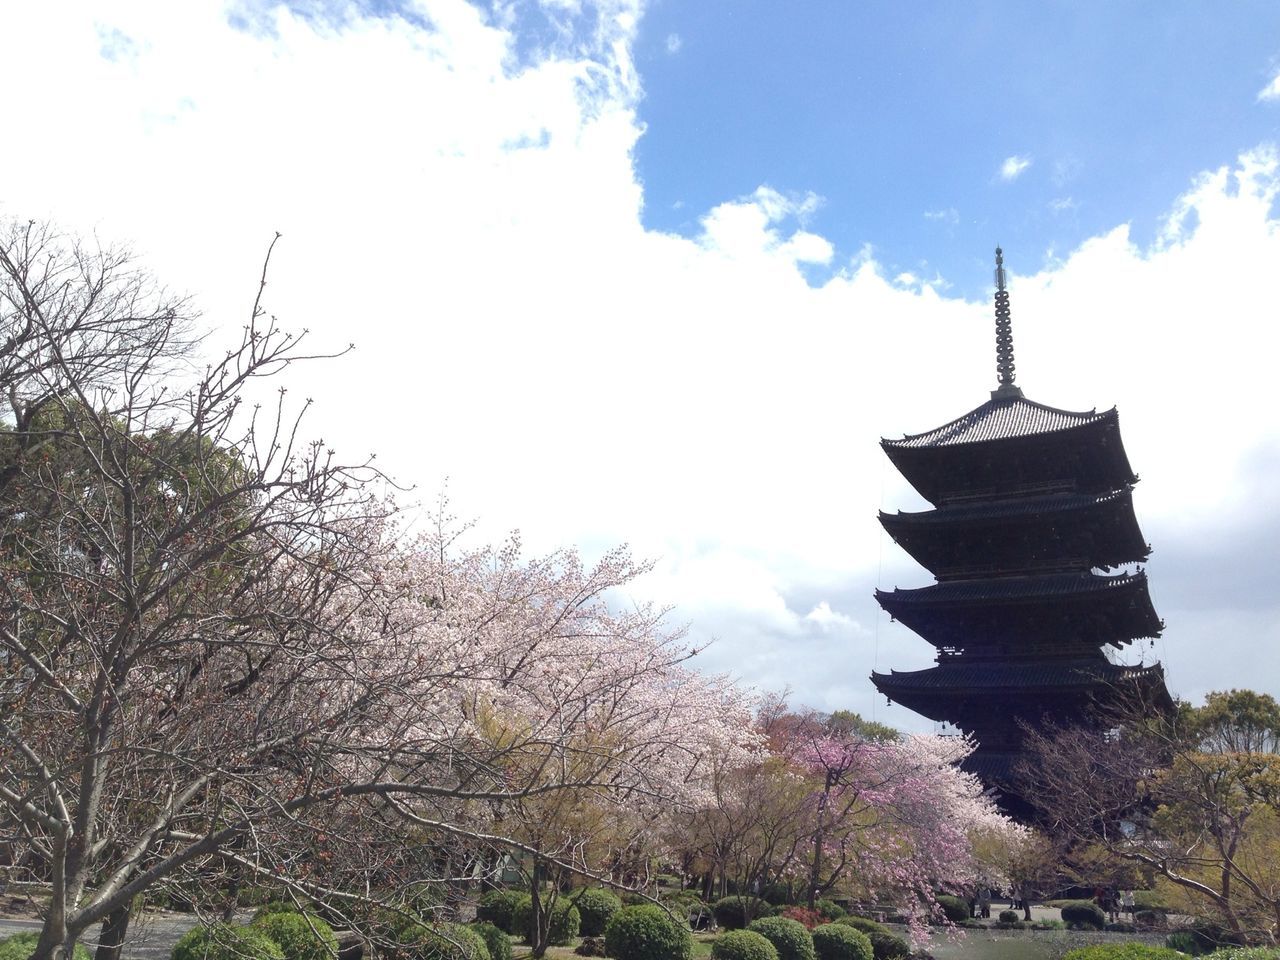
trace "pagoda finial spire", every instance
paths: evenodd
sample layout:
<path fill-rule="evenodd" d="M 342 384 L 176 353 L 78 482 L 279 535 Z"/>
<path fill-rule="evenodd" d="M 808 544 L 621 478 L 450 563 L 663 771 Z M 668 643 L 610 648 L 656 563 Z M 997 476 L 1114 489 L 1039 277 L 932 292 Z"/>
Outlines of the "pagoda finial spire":
<path fill-rule="evenodd" d="M 996 292 L 995 296 L 996 348 L 998 387 L 992 394 L 993 399 L 1015 398 L 1023 396 L 1021 390 L 1014 384 L 1015 372 L 1009 293 L 1006 287 L 1006 275 L 1004 270 L 1002 249 L 997 245 L 995 252 L 996 265 L 995 272 Z"/>

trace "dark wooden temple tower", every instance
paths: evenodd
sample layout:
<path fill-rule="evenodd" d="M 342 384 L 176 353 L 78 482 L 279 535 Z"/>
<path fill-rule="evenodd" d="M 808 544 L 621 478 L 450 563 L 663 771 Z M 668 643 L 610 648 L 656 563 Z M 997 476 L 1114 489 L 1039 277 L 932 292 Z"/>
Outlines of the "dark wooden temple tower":
<path fill-rule="evenodd" d="M 998 386 L 987 403 L 934 430 L 881 444 L 904 478 L 936 509 L 913 513 L 880 514 L 880 521 L 893 539 L 936 578 L 935 585 L 875 593 L 882 608 L 937 648 L 937 665 L 921 671 L 873 673 L 872 682 L 888 699 L 973 736 L 979 747 L 964 765 L 1001 793 L 1005 807 L 1015 814 L 1027 814 L 1013 778 L 1026 725 L 1098 723 L 1099 707 L 1124 692 L 1165 707 L 1170 704 L 1160 665 L 1120 666 L 1109 661 L 1103 650 L 1158 636 L 1163 627 L 1150 601 L 1145 572 L 1111 572 L 1146 560 L 1150 552 L 1138 526 L 1132 505 L 1133 474 L 1121 441 L 1116 410 L 1071 412 L 1032 402 L 1015 386 L 1010 311 L 1001 251 L 996 249 L 996 310 Z"/>

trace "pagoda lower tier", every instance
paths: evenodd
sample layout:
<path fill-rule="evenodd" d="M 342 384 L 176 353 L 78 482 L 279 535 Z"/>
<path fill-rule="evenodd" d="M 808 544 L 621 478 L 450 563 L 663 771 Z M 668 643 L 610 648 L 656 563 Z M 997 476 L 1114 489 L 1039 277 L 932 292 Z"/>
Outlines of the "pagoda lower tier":
<path fill-rule="evenodd" d="M 941 581 L 1005 574 L 1011 572 L 1087 571 L 1146 561 L 1151 551 L 1141 534 L 1134 512 L 1131 485 L 1093 494 L 1063 493 L 950 504 L 934 510 L 916 512 L 880 513 L 880 522 L 896 543 Z"/>
<path fill-rule="evenodd" d="M 1057 657 L 1098 650 L 1105 645 L 1119 647 L 1134 640 L 1159 636 L 1163 628 L 1150 599 L 1145 573 L 1111 576 L 1077 573 L 946 581 L 922 588 L 875 592 L 876 600 L 894 618 L 946 653 L 965 653 L 972 656 L 1020 657 L 1038 652 Z"/>
<path fill-rule="evenodd" d="M 978 776 L 984 784 L 997 790 L 1002 807 L 1019 819 L 1029 820 L 1033 812 L 1018 790 L 1019 766 L 1027 760 L 1024 745 L 1026 729 L 1042 730 L 1079 724 L 1107 724 L 1108 709 L 1131 710 L 1135 703 L 1144 703 L 1152 712 L 1167 712 L 1174 706 L 1166 688 L 1162 666 L 1117 666 L 1098 655 L 1092 658 L 1050 660 L 1039 659 L 1010 662 L 973 662 L 966 658 L 946 659 L 932 668 L 908 672 L 873 673 L 872 679 L 877 689 L 889 699 L 935 721 L 949 723 L 976 740 L 977 748 L 962 764 L 963 769 Z"/>

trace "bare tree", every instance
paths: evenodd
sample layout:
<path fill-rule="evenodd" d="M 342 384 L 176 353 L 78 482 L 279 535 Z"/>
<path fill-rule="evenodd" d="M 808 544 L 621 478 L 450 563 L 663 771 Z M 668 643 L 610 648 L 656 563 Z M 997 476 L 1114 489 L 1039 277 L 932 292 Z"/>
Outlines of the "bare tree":
<path fill-rule="evenodd" d="M 1131 701 L 1113 719 L 1110 730 L 1071 728 L 1028 732 L 1031 759 L 1022 766 L 1028 795 L 1039 808 L 1046 833 L 1059 841 L 1066 864 L 1085 856 L 1092 871 L 1136 868 L 1164 879 L 1172 891 L 1180 891 L 1186 911 L 1223 924 L 1234 941 L 1257 940 L 1274 943 L 1280 924 L 1280 873 L 1275 866 L 1280 849 L 1280 759 L 1271 752 L 1205 752 L 1204 726 L 1191 710 L 1176 716 L 1163 715 Z M 1215 738 L 1224 734 L 1215 725 Z"/>

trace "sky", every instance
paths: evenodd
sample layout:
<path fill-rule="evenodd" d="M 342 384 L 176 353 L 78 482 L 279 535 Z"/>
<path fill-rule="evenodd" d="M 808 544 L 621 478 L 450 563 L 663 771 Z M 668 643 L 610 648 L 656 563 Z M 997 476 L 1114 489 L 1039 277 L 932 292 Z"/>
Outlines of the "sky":
<path fill-rule="evenodd" d="M 879 611 L 872 592 L 931 581 L 878 527 L 876 512 L 923 506 L 879 451 L 878 438 L 926 431 L 982 403 L 995 385 L 991 251 L 1002 243 L 1010 278 L 1018 382 L 1029 398 L 1073 411 L 1118 406 L 1127 453 L 1138 474 L 1136 513 L 1154 552 L 1146 568 L 1165 636 L 1124 658 L 1164 661 L 1172 692 L 1196 701 L 1210 690 L 1247 686 L 1280 696 L 1280 428 L 1275 365 L 1280 294 L 1280 7 L 1273 3 L 919 3 L 733 0 L 378 0 L 330 2 L 71 0 L 9 9 L 0 46 L 11 80 L 0 160 L 0 216 L 54 220 L 67 230 L 126 245 L 173 290 L 189 293 L 216 335 L 234 337 L 246 318 L 267 244 L 280 231 L 266 295 L 270 311 L 327 350 L 355 343 L 352 354 L 291 372 L 290 396 L 312 398 L 311 430 L 354 460 L 369 453 L 407 488 L 402 501 L 431 503 L 446 488 L 453 508 L 494 541 L 516 528 L 532 554 L 575 545 L 588 559 L 621 542 L 655 564 L 618 602 L 672 605 L 671 622 L 705 650 L 696 662 L 820 710 L 849 709 L 911 731 L 934 725 L 874 694 L 870 671 L 928 667 L 933 648 Z"/>

